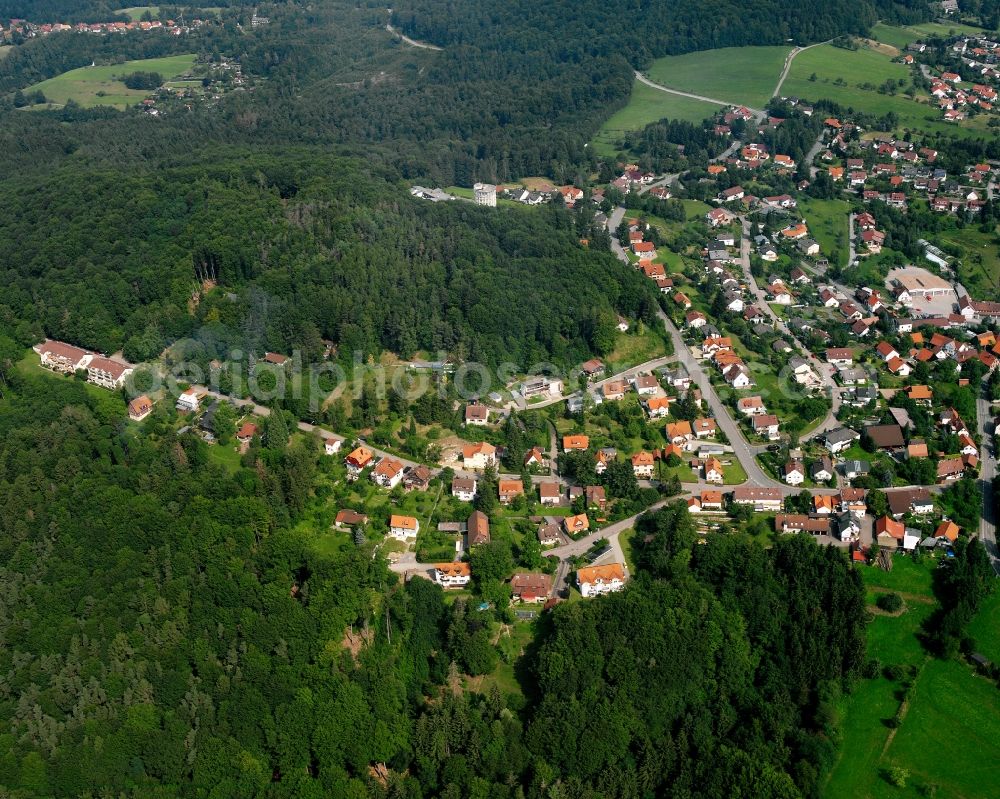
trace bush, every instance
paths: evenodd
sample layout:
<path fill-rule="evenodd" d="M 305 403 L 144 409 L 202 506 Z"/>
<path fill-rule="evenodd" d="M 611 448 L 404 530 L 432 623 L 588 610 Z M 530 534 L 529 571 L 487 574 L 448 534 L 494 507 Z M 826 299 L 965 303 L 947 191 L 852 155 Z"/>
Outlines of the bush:
<path fill-rule="evenodd" d="M 889 613 L 897 613 L 903 608 L 903 599 L 896 593 L 886 593 L 879 595 L 875 604 L 882 610 Z"/>

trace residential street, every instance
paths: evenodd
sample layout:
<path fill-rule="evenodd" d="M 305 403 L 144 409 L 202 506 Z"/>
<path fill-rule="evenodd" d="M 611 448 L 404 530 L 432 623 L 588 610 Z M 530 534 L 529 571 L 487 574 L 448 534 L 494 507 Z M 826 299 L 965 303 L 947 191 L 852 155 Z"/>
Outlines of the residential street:
<path fill-rule="evenodd" d="M 823 383 L 824 391 L 831 399 L 831 409 L 821 423 L 806 435 L 802 436 L 801 440 L 808 440 L 838 426 L 836 414 L 841 402 L 840 391 L 831 374 L 831 367 L 813 359 L 808 348 L 792 333 L 785 320 L 779 317 L 767 300 L 767 295 L 764 289 L 757 284 L 751 270 L 750 257 L 750 221 L 745 217 L 741 217 L 742 234 L 740 262 L 744 277 L 755 299 L 755 304 L 771 318 L 773 324 L 789 342 L 793 344 L 799 351 L 812 361 L 813 370 Z M 758 452 L 765 447 L 756 447 Z"/>

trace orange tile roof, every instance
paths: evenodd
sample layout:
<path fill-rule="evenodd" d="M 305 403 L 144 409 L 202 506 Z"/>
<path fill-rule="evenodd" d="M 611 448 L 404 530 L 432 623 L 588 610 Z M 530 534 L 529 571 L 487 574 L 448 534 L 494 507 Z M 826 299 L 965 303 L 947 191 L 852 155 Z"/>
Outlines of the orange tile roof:
<path fill-rule="evenodd" d="M 563 449 L 567 451 L 574 449 L 585 449 L 589 448 L 589 437 L 585 435 L 568 435 L 563 437 Z"/>
<path fill-rule="evenodd" d="M 417 519 L 410 516 L 392 514 L 390 518 L 390 528 L 399 528 L 413 530 L 417 528 Z"/>
<path fill-rule="evenodd" d="M 615 579 L 624 580 L 624 570 L 622 564 L 618 563 L 613 563 L 605 565 L 580 568 L 577 572 L 578 581 L 581 583 L 593 583 L 599 580 L 608 581 Z"/>

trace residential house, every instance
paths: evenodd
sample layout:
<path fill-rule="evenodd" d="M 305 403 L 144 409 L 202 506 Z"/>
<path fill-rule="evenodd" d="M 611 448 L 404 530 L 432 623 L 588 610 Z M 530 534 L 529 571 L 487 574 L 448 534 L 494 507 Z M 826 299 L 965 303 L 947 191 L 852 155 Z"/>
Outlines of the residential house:
<path fill-rule="evenodd" d="M 870 440 L 877 449 L 888 450 L 897 450 L 905 447 L 905 442 L 902 428 L 897 424 L 884 424 L 880 425 L 869 425 L 864 428 L 864 433 Z"/>
<path fill-rule="evenodd" d="M 638 375 L 634 378 L 633 383 L 636 393 L 641 396 L 647 396 L 655 394 L 660 391 L 660 386 L 655 376 L 648 375 Z"/>
<path fill-rule="evenodd" d="M 666 436 L 671 443 L 677 444 L 682 446 L 694 437 L 693 429 L 690 421 L 682 420 L 677 422 L 668 423 L 666 427 Z"/>
<path fill-rule="evenodd" d="M 962 458 L 949 458 L 938 461 L 937 470 L 937 482 L 940 484 L 951 482 L 959 479 L 964 475 L 965 465 Z"/>
<path fill-rule="evenodd" d="M 134 421 L 140 421 L 148 416 L 152 412 L 153 404 L 147 395 L 142 395 L 135 398 L 128 403 L 128 413 L 130 418 Z"/>
<path fill-rule="evenodd" d="M 786 483 L 793 486 L 801 485 L 805 479 L 805 467 L 801 461 L 794 460 L 790 460 L 783 466 L 783 478 Z"/>
<path fill-rule="evenodd" d="M 860 434 L 853 430 L 848 428 L 840 427 L 826 433 L 824 437 L 827 449 L 833 454 L 837 454 L 850 448 L 854 441 L 860 440 Z"/>
<path fill-rule="evenodd" d="M 943 539 L 953 544 L 958 538 L 961 528 L 951 520 L 945 519 L 939 524 L 934 533 L 934 538 L 939 539 Z"/>
<path fill-rule="evenodd" d="M 324 438 L 324 455 L 331 456 L 336 454 L 341 450 L 343 442 L 342 440 L 331 437 Z"/>
<path fill-rule="evenodd" d="M 471 502 L 475 498 L 477 491 L 477 480 L 474 478 L 458 477 L 454 477 L 451 484 L 451 492 L 453 496 L 464 502 Z"/>
<path fill-rule="evenodd" d="M 874 534 L 879 547 L 891 550 L 895 549 L 902 548 L 904 542 L 905 528 L 903 523 L 895 520 L 888 516 L 884 516 L 876 520 Z"/>
<path fill-rule="evenodd" d="M 403 478 L 404 468 L 403 464 L 399 461 L 390 457 L 384 457 L 377 464 L 370 474 L 370 479 L 381 487 L 391 489 L 398 485 Z"/>
<path fill-rule="evenodd" d="M 669 407 L 673 398 L 667 397 L 649 397 L 644 403 L 648 414 L 651 419 L 658 419 L 667 416 L 669 412 Z"/>
<path fill-rule="evenodd" d="M 929 489 L 925 487 L 907 489 L 888 489 L 884 492 L 888 502 L 891 515 L 898 519 L 908 513 L 923 515 L 933 513 L 933 501 Z"/>
<path fill-rule="evenodd" d="M 850 480 L 867 475 L 870 471 L 870 462 L 864 460 L 850 459 L 841 464 L 841 469 L 846 479 Z"/>
<path fill-rule="evenodd" d="M 562 440 L 564 452 L 581 451 L 589 449 L 589 437 L 585 435 L 578 435 L 565 435 Z"/>
<path fill-rule="evenodd" d="M 236 435 L 237 441 L 241 444 L 249 444 L 253 437 L 259 433 L 259 428 L 257 424 L 248 421 L 243 424 L 237 432 Z"/>
<path fill-rule="evenodd" d="M 539 500 L 542 505 L 547 506 L 553 506 L 557 505 L 561 502 L 563 494 L 561 484 L 557 481 L 547 481 L 539 484 Z"/>
<path fill-rule="evenodd" d="M 470 515 L 467 522 L 467 543 L 469 548 L 489 543 L 491 539 L 489 520 L 485 513 L 475 509 Z"/>
<path fill-rule="evenodd" d="M 498 490 L 499 500 L 502 505 L 509 505 L 516 497 L 523 496 L 524 492 L 522 481 L 518 479 L 500 479 L 498 482 Z"/>
<path fill-rule="evenodd" d="M 623 564 L 614 563 L 606 565 L 580 568 L 577 572 L 577 584 L 583 598 L 614 592 L 621 591 L 625 585 L 625 573 Z"/>
<path fill-rule="evenodd" d="M 510 582 L 512 597 L 515 601 L 526 603 L 539 603 L 547 600 L 552 590 L 552 577 L 546 574 L 526 573 L 515 573 Z"/>
<path fill-rule="evenodd" d="M 393 514 L 390 516 L 389 529 L 389 535 L 396 539 L 404 542 L 410 539 L 415 539 L 419 531 L 419 521 L 415 518 L 410 516 Z"/>
<path fill-rule="evenodd" d="M 553 523 L 545 523 L 540 525 L 537 534 L 539 542 L 542 546 L 552 546 L 561 543 L 563 539 L 560 530 L 560 525 Z"/>
<path fill-rule="evenodd" d="M 737 410 L 747 417 L 762 415 L 767 413 L 765 404 L 759 395 L 741 398 L 737 402 Z"/>
<path fill-rule="evenodd" d="M 701 438 L 714 437 L 717 433 L 717 424 L 714 418 L 707 418 L 703 417 L 695 420 L 692 425 L 694 433 L 697 438 Z"/>
<path fill-rule="evenodd" d="M 345 459 L 348 475 L 348 479 L 352 480 L 357 479 L 363 469 L 369 465 L 373 459 L 374 455 L 372 451 L 364 446 L 357 446 Z"/>
<path fill-rule="evenodd" d="M 834 467 L 831 458 L 827 456 L 822 456 L 821 458 L 811 463 L 809 467 L 810 476 L 814 482 L 821 483 L 826 482 L 832 479 L 834 475 Z"/>
<path fill-rule="evenodd" d="M 706 482 L 717 484 L 722 484 L 724 481 L 724 471 L 721 463 L 716 457 L 710 457 L 705 459 L 703 467 L 704 471 L 704 478 Z"/>
<path fill-rule="evenodd" d="M 635 476 L 640 479 L 649 479 L 653 476 L 654 460 L 652 454 L 648 452 L 642 451 L 632 456 L 631 461 Z"/>
<path fill-rule="evenodd" d="M 830 517 L 811 517 L 804 514 L 778 514 L 775 518 L 774 523 L 775 531 L 779 533 L 794 533 L 807 532 L 813 535 L 828 535 L 830 531 Z"/>
<path fill-rule="evenodd" d="M 176 402 L 176 408 L 183 412 L 197 412 L 199 408 L 201 396 L 197 390 L 193 388 L 189 388 L 180 394 Z"/>
<path fill-rule="evenodd" d="M 477 403 L 466 405 L 465 414 L 465 425 L 484 426 L 488 425 L 490 412 L 487 406 Z"/>
<path fill-rule="evenodd" d="M 471 581 L 471 573 L 470 564 L 466 562 L 456 561 L 447 563 L 436 563 L 432 568 L 432 575 L 434 582 L 446 589 L 451 588 L 463 588 Z"/>
<path fill-rule="evenodd" d="M 588 509 L 602 511 L 606 510 L 607 503 L 606 492 L 604 486 L 595 485 L 585 486 L 585 501 Z"/>
<path fill-rule="evenodd" d="M 334 525 L 337 529 L 353 528 L 363 526 L 368 523 L 369 518 L 366 514 L 350 509 L 342 509 L 336 514 Z"/>
<path fill-rule="evenodd" d="M 779 421 L 777 416 L 773 414 L 764 414 L 751 416 L 751 425 L 754 432 L 758 435 L 766 438 L 770 440 L 776 440 L 779 436 Z"/>
<path fill-rule="evenodd" d="M 589 530 L 589 518 L 585 513 L 566 517 L 564 520 L 564 527 L 566 534 L 571 535 L 579 534 Z"/>
<path fill-rule="evenodd" d="M 492 445 L 486 442 L 480 442 L 464 446 L 462 450 L 463 466 L 466 470 L 482 470 L 496 465 L 496 448 Z"/>
<path fill-rule="evenodd" d="M 602 385 L 601 390 L 602 396 L 604 401 L 616 401 L 624 398 L 626 391 L 626 383 L 622 380 L 610 380 Z"/>
<path fill-rule="evenodd" d="M 826 362 L 838 367 L 852 367 L 854 358 L 854 351 L 850 348 L 844 347 L 842 348 L 831 348 L 826 350 L 825 354 Z"/>
<path fill-rule="evenodd" d="M 545 457 L 543 450 L 541 448 L 536 446 L 531 448 L 526 452 L 523 461 L 524 468 L 540 467 L 544 465 Z"/>
<path fill-rule="evenodd" d="M 604 363 L 599 359 L 594 358 L 584 362 L 581 366 L 581 370 L 588 379 L 594 379 L 604 374 L 606 368 Z"/>
<path fill-rule="evenodd" d="M 783 496 L 780 488 L 736 487 L 732 494 L 732 500 L 734 504 L 752 506 L 756 512 L 767 512 L 780 511 L 783 504 Z"/>

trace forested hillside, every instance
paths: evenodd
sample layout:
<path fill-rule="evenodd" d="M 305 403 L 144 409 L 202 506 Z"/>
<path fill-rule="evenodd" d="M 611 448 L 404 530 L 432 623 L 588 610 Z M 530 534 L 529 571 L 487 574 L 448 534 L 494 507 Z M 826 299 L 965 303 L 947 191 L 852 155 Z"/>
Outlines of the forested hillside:
<path fill-rule="evenodd" d="M 319 6 L 267 8 L 272 24 L 258 29 L 213 26 L 179 41 L 150 39 L 142 48 L 186 48 L 201 53 L 224 52 L 239 59 L 248 72 L 268 78 L 255 99 L 234 95 L 215 113 L 155 121 L 132 119 L 108 126 L 104 112 L 63 112 L 75 128 L 65 132 L 52 120 L 5 120 L 19 144 L 10 151 L 44 153 L 50 160 L 77 151 L 93 159 L 131 160 L 186 155 L 192 142 L 218 141 L 230 145 L 266 143 L 358 146 L 412 178 L 428 177 L 443 185 L 469 185 L 477 179 L 505 182 L 521 176 L 544 174 L 567 183 L 595 166 L 585 147 L 605 119 L 628 100 L 634 69 L 661 55 L 722 46 L 819 41 L 847 33 L 864 33 L 876 19 L 909 12 L 904 5 L 841 1 L 814 5 L 775 0 L 746 9 L 738 3 L 657 2 L 635 6 L 620 2 L 539 4 L 485 0 L 457 4 L 438 0 L 411 0 L 394 6 L 391 21 L 410 34 L 445 47 L 440 53 L 406 47 L 383 29 L 390 17 L 380 3 L 361 7 L 332 0 Z M 96 37 L 61 35 L 30 42 L 0 65 L 0 89 L 23 88 L 62 69 L 81 66 L 106 55 L 109 44 Z"/>
<path fill-rule="evenodd" d="M 339 343 L 346 353 L 377 354 L 385 348 L 409 358 L 417 349 L 441 350 L 489 364 L 510 361 L 524 366 L 545 359 L 571 365 L 588 355 L 598 322 L 619 312 L 651 320 L 657 306 L 655 286 L 621 265 L 605 249 L 580 247 L 579 238 L 594 233 L 563 209 L 481 209 L 465 203 L 439 205 L 413 200 L 400 188 L 349 159 L 290 155 L 276 158 L 250 157 L 183 169 L 121 175 L 114 172 L 64 169 L 43 180 L 9 181 L 0 202 L 0 246 L 19 255 L 1 268 L 6 294 L 0 301 L 0 316 L 21 320 L 40 333 L 108 352 L 124 347 L 126 357 L 136 361 L 151 359 L 177 339 L 201 334 L 207 324 L 229 331 L 211 357 L 227 358 L 229 348 L 246 352 L 303 350 L 320 356 L 322 337 Z M 193 311 L 188 300 L 200 294 L 202 279 L 243 297 L 234 303 L 216 296 Z"/>
<path fill-rule="evenodd" d="M 623 595 L 556 608 L 525 665 L 534 689 L 525 701 L 454 692 L 457 677 L 494 657 L 481 624 L 461 602 L 445 604 L 441 589 L 419 578 L 402 587 L 367 543 L 339 555 L 319 555 L 295 523 L 307 506 L 319 449 L 300 439 L 254 447 L 235 473 L 213 464 L 202 441 L 175 433 L 158 413 L 137 433 L 77 382 L 22 377 L 10 366 L 19 349 L 0 337 L 4 398 L 0 407 L 0 583 L 0 709 L 3 719 L 0 784 L 23 797 L 75 797 L 113 791 L 135 796 L 294 797 L 615 797 L 658 795 L 785 797 L 813 795 L 831 748 L 827 704 L 860 668 L 862 594 L 857 575 L 841 554 L 800 539 L 784 539 L 772 552 L 738 538 L 695 547 L 691 520 L 681 504 L 646 520 L 641 576 Z"/>

